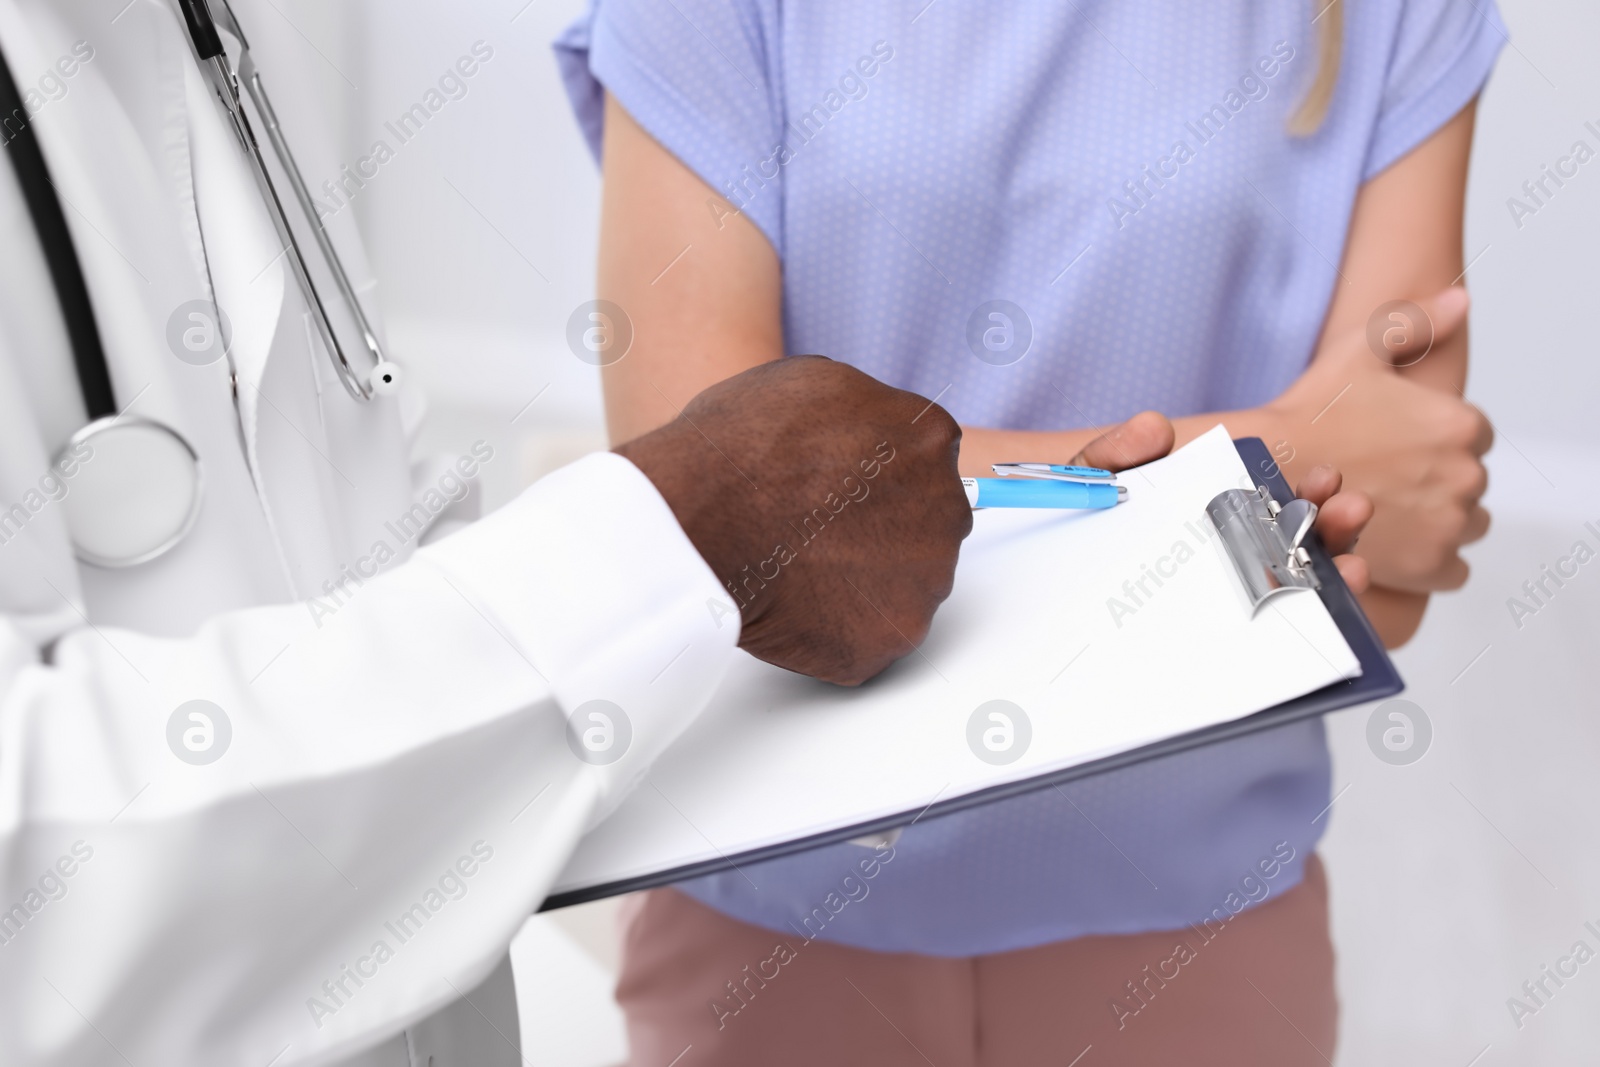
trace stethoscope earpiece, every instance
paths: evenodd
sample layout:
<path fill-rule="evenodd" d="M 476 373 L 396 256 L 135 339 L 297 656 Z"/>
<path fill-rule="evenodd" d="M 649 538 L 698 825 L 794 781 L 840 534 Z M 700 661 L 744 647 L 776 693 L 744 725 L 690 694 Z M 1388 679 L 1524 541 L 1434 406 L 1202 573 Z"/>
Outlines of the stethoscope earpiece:
<path fill-rule="evenodd" d="M 374 394 L 382 396 L 392 396 L 398 393 L 404 380 L 402 368 L 395 364 L 387 361 L 381 361 L 369 373 L 368 382 Z"/>

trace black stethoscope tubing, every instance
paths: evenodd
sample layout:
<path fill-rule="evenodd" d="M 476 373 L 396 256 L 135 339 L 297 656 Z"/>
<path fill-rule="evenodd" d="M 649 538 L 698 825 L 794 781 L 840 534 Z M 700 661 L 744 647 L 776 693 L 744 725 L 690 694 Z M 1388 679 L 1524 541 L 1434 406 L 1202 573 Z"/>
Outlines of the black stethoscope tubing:
<path fill-rule="evenodd" d="M 66 524 L 75 555 L 85 563 L 114 570 L 158 559 L 186 538 L 198 519 L 203 493 L 203 475 L 198 455 L 183 436 L 161 422 L 118 414 L 109 367 L 85 277 L 41 145 L 4 53 L 0 48 L 0 128 L 5 131 L 3 148 L 16 174 L 58 301 L 88 422 L 71 437 L 52 462 L 66 473 L 66 455 L 81 456 L 80 447 L 91 442 L 89 456 L 99 447 L 109 458 L 97 458 L 95 466 L 108 465 L 98 491 L 80 487 L 68 502 Z M 129 537 L 125 531 L 139 527 L 138 518 L 114 514 L 129 485 L 153 491 L 139 494 L 146 506 L 143 517 L 158 516 L 154 527 Z M 185 484 L 187 492 L 172 497 L 173 474 Z"/>
<path fill-rule="evenodd" d="M 11 163 L 27 206 L 56 292 L 73 356 L 73 360 L 86 412 L 91 421 L 117 414 L 110 372 L 82 267 L 72 241 L 62 206 L 32 123 L 1 47 L 0 50 L 0 128 L 5 130 L 4 150 Z M 22 118 L 14 133 L 12 117 Z"/>

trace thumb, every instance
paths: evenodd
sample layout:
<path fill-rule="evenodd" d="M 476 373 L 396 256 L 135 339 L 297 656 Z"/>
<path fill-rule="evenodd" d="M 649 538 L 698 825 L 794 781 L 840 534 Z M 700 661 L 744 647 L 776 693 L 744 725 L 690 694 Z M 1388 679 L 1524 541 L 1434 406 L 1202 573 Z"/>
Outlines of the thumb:
<path fill-rule="evenodd" d="M 1420 302 L 1394 301 L 1382 305 L 1369 321 L 1367 329 L 1368 345 L 1379 359 L 1395 367 L 1409 366 L 1421 361 L 1434 347 L 1446 341 L 1466 323 L 1471 301 L 1466 289 L 1460 286 L 1451 286 Z"/>
<path fill-rule="evenodd" d="M 1081 450 L 1069 463 L 1075 465 L 1095 467 L 1117 472 L 1161 458 L 1171 452 L 1175 439 L 1175 431 L 1170 421 L 1159 412 L 1147 411 L 1136 415 L 1100 435 Z"/>

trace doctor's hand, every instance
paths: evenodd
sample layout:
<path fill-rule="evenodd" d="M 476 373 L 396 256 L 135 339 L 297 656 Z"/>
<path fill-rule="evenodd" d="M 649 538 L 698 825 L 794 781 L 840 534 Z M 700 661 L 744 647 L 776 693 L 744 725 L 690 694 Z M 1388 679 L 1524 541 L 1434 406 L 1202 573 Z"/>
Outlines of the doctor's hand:
<path fill-rule="evenodd" d="M 957 468 L 961 429 L 942 408 L 915 394 L 892 388 L 840 362 L 803 355 L 765 363 L 712 386 L 693 399 L 673 422 L 615 448 L 653 481 L 690 539 L 741 609 L 741 647 L 769 663 L 835 683 L 854 686 L 874 676 L 921 643 L 937 607 L 950 593 L 960 544 L 973 524 Z"/>

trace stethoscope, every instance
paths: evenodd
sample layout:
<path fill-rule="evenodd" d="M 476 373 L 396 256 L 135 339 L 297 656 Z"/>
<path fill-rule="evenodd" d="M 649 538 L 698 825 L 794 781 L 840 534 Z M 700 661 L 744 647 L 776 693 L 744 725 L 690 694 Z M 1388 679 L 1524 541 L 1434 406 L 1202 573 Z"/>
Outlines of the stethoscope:
<path fill-rule="evenodd" d="M 182 542 L 196 524 L 205 492 L 200 455 L 177 430 L 159 421 L 118 411 L 85 279 L 31 122 L 7 143 L 62 308 L 89 423 L 77 431 L 57 454 L 53 465 L 70 487 L 62 502 L 73 550 L 81 561 L 105 568 L 124 568 L 155 560 Z M 232 123 L 313 320 L 344 389 L 360 403 L 399 390 L 400 369 L 386 357 L 337 252 L 319 220 L 314 203 L 282 132 L 239 24 L 225 0 L 220 0 L 221 25 L 239 42 L 238 75 L 229 60 L 207 0 L 177 0 L 202 69 Z M 340 293 L 358 324 L 372 367 L 364 375 L 354 368 L 335 332 L 269 172 L 239 91 L 241 78 Z M 0 53 L 0 114 L 27 114 L 4 58 Z M 236 408 L 238 382 L 233 374 Z"/>

